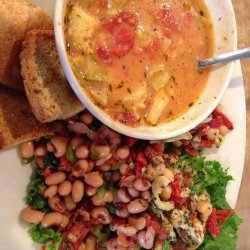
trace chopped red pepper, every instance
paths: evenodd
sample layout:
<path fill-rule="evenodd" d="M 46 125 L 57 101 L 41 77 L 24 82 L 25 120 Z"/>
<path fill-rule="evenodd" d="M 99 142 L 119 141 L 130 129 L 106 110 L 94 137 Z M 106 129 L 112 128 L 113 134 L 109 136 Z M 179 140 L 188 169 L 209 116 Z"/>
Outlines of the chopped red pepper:
<path fill-rule="evenodd" d="M 232 213 L 234 211 L 230 210 L 216 210 L 214 207 L 213 210 L 208 219 L 206 223 L 206 231 L 214 238 L 219 236 L 221 232 L 222 227 L 224 223 L 227 219 Z"/>
<path fill-rule="evenodd" d="M 181 208 L 183 204 L 184 203 L 186 202 L 186 198 L 184 197 L 182 197 L 182 189 L 179 183 L 175 181 L 171 183 L 170 184 L 170 185 L 172 189 L 172 191 L 170 199 L 172 201 L 175 203 L 175 207 L 177 208 Z"/>
<path fill-rule="evenodd" d="M 147 161 L 146 158 L 145 158 L 143 153 L 141 152 L 140 152 L 136 154 L 136 159 L 135 157 L 136 162 L 140 164 L 142 166 L 146 166 L 147 165 Z"/>
<path fill-rule="evenodd" d="M 111 158 L 106 161 L 107 164 L 112 165 L 116 163 L 117 161 L 117 159 L 112 156 Z"/>
<path fill-rule="evenodd" d="M 135 163 L 135 172 L 136 178 L 137 178 L 141 177 L 142 173 L 142 169 L 144 166 L 138 163 Z"/>
<path fill-rule="evenodd" d="M 163 154 L 165 149 L 165 145 L 164 142 L 158 142 L 160 143 L 156 143 L 152 144 L 153 149 L 158 153 L 161 155 Z"/>
<path fill-rule="evenodd" d="M 184 147 L 184 152 L 189 155 L 195 157 L 199 155 L 199 154 L 198 150 L 194 149 L 190 143 L 189 145 L 188 145 Z"/>
<path fill-rule="evenodd" d="M 200 146 L 210 148 L 214 146 L 215 142 L 210 140 L 201 139 L 200 144 Z"/>
<path fill-rule="evenodd" d="M 112 222 L 113 222 L 118 225 L 124 225 L 126 223 L 125 219 L 120 218 L 116 216 L 112 216 Z"/>
<path fill-rule="evenodd" d="M 149 161 L 153 161 L 153 158 L 158 155 L 158 154 L 155 149 L 154 150 L 151 146 L 147 146 L 145 149 L 145 152 L 144 153 L 146 157 Z"/>
<path fill-rule="evenodd" d="M 45 178 L 49 176 L 52 172 L 51 168 L 50 167 L 46 167 L 46 168 L 43 173 L 43 177 Z"/>
<path fill-rule="evenodd" d="M 161 240 L 165 240 L 167 238 L 168 234 L 167 230 L 165 228 L 161 227 L 160 223 L 159 223 L 155 220 L 149 219 L 149 217 L 146 221 L 146 224 L 147 228 L 150 227 L 152 227 L 154 230 L 157 235 L 158 233 L 158 238 Z"/>
<path fill-rule="evenodd" d="M 215 118 L 221 121 L 223 125 L 224 125 L 230 130 L 234 129 L 233 123 L 230 121 L 226 115 L 216 109 L 215 109 L 212 114 L 213 116 L 213 118 Z"/>
<path fill-rule="evenodd" d="M 134 145 L 138 139 L 130 137 L 125 137 L 125 144 L 129 147 L 135 146 Z"/>
<path fill-rule="evenodd" d="M 217 119 L 213 119 L 208 122 L 208 123 L 211 128 L 219 128 L 223 125 L 222 121 L 221 121 Z"/>
<path fill-rule="evenodd" d="M 60 159 L 60 161 L 59 165 L 58 170 L 62 171 L 69 172 L 72 170 L 73 166 L 73 165 L 67 158 L 65 153 Z"/>

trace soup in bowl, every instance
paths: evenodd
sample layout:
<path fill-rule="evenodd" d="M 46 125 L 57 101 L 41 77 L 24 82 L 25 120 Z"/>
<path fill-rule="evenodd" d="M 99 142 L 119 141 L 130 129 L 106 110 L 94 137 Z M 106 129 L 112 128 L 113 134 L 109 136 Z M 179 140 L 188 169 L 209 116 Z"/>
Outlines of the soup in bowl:
<path fill-rule="evenodd" d="M 72 0 L 70 1 L 57 1 L 55 19 L 56 39 L 59 55 L 67 77 L 71 85 L 82 102 L 94 115 L 107 125 L 124 134 L 144 139 L 161 139 L 176 136 L 192 128 L 204 119 L 218 103 L 229 81 L 232 65 L 228 65 L 213 71 L 207 70 L 197 71 L 195 62 L 199 59 L 210 57 L 220 49 L 221 52 L 234 49 L 235 43 L 235 24 L 233 16 L 227 14 L 232 12 L 232 8 L 228 1 L 213 1 L 209 2 L 186 0 L 142 0 L 134 1 L 130 0 L 88 1 Z M 223 33 L 219 30 L 225 21 L 229 24 L 230 30 L 224 29 Z M 212 12 L 212 8 L 217 8 L 218 13 Z M 221 17 L 215 19 L 216 14 Z"/>

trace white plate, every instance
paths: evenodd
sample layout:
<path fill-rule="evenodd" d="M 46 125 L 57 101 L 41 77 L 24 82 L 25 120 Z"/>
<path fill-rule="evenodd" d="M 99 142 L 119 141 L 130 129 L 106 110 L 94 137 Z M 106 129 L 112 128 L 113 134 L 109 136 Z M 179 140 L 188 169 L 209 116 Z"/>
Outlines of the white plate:
<path fill-rule="evenodd" d="M 21 209 L 25 206 L 25 202 L 26 188 L 31 178 L 32 170 L 30 166 L 22 166 L 17 155 L 17 148 L 11 149 L 0 152 L 0 195 L 1 199 L 0 204 L 0 250 L 28 250 L 39 249 L 31 240 L 27 234 L 28 225 L 20 220 L 19 214 Z M 221 148 L 218 150 L 207 151 L 206 153 L 210 158 L 219 160 L 225 168 L 229 168 L 229 173 L 235 178 L 228 187 L 227 198 L 231 206 L 235 207 L 240 186 L 244 163 L 246 136 L 246 116 L 245 95 L 241 69 L 240 64 L 236 63 L 232 79 L 230 85 L 223 98 L 222 103 L 225 111 L 234 124 L 235 128 L 226 138 Z M 42 7 L 52 16 L 54 7 L 54 1 L 50 0 L 29 0 Z"/>

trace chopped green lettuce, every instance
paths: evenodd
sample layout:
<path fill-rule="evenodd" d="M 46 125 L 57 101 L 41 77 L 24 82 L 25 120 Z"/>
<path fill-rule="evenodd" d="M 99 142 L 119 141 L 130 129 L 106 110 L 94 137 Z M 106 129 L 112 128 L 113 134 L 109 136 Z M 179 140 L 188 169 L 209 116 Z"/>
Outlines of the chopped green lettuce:
<path fill-rule="evenodd" d="M 27 204 L 31 207 L 40 211 L 45 212 L 49 212 L 50 210 L 46 199 L 44 198 L 43 198 L 42 194 L 46 187 L 44 181 L 40 178 L 36 178 L 29 183 L 27 191 Z"/>
<path fill-rule="evenodd" d="M 39 244 L 41 244 L 45 245 L 45 249 L 48 250 L 57 250 L 62 240 L 60 233 L 54 233 L 56 232 L 52 229 L 47 229 L 42 227 L 41 224 L 36 224 L 30 228 L 28 232 L 33 241 Z"/>

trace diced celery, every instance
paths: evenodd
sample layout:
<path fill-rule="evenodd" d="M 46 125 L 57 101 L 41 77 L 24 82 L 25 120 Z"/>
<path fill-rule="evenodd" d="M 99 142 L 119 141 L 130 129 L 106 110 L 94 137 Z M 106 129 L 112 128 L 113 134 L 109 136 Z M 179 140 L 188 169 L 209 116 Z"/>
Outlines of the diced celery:
<path fill-rule="evenodd" d="M 170 76 L 167 71 L 163 71 L 165 72 L 162 72 L 158 74 L 152 79 L 152 87 L 157 91 L 161 90 L 160 89 L 165 87 L 168 82 L 170 78 Z"/>
<path fill-rule="evenodd" d="M 156 65 L 152 67 L 148 70 L 148 75 L 151 77 L 157 73 L 164 71 L 166 69 L 164 65 L 163 64 L 159 64 L 157 65 Z"/>
<path fill-rule="evenodd" d="M 74 163 L 78 160 L 77 159 L 75 155 L 75 153 L 71 146 L 68 145 L 66 149 L 66 156 L 67 160 L 71 161 L 70 162 Z"/>
<path fill-rule="evenodd" d="M 104 75 L 101 71 L 100 67 L 93 57 L 90 55 L 88 55 L 87 58 L 87 66 L 86 77 L 88 80 L 99 81 L 103 81 L 105 80 L 105 76 Z"/>
<path fill-rule="evenodd" d="M 146 117 L 146 120 L 153 125 L 156 125 L 164 109 L 165 109 L 169 102 L 169 99 L 167 95 L 164 91 L 164 89 L 162 89 L 158 91 L 154 97 L 154 98 L 148 113 Z"/>

